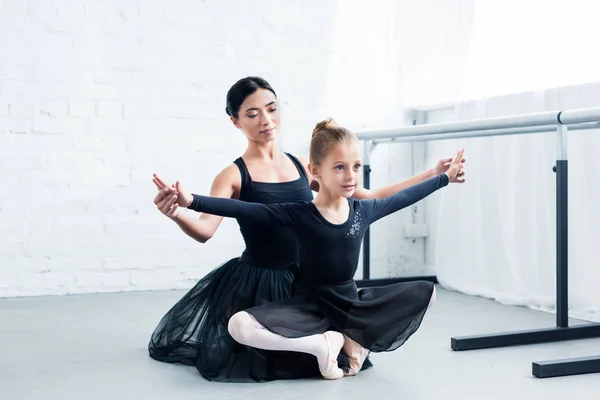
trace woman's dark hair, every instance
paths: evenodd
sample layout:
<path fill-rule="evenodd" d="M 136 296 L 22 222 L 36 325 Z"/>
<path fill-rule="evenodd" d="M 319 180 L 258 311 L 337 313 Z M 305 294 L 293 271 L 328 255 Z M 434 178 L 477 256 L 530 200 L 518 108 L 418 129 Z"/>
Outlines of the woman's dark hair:
<path fill-rule="evenodd" d="M 276 93 L 267 81 L 261 77 L 252 76 L 246 77 L 239 80 L 231 87 L 227 93 L 226 100 L 226 112 L 229 116 L 233 116 L 235 118 L 239 118 L 239 110 L 244 100 L 259 89 L 265 89 L 270 91 L 277 97 Z"/>

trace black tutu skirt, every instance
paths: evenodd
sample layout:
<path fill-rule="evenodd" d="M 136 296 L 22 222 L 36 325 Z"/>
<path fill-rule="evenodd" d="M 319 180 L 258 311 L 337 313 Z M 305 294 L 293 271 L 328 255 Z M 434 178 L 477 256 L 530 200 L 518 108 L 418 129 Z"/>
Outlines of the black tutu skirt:
<path fill-rule="evenodd" d="M 277 264 L 258 268 L 255 264 L 241 258 L 234 258 L 219 266 L 204 277 L 175 304 L 160 321 L 152 335 L 148 347 L 150 357 L 163 362 L 187 364 L 195 366 L 204 378 L 213 381 L 229 381 L 233 382 L 266 381 L 281 379 L 316 378 L 321 377 L 315 356 L 296 352 L 270 351 L 252 348 L 235 342 L 228 332 L 227 327 L 229 318 L 237 312 L 289 298 L 292 293 L 293 284 L 297 271 L 296 264 Z M 348 370 L 348 360 L 342 353 L 338 360 L 341 368 Z M 368 360 L 363 367 L 364 370 L 372 365 Z"/>
<path fill-rule="evenodd" d="M 341 332 L 372 352 L 392 351 L 403 345 L 419 327 L 427 310 L 434 288 L 433 282 L 421 281 L 394 284 L 378 287 L 363 288 L 359 292 L 353 280 L 333 285 L 315 285 L 300 280 L 297 286 L 293 297 L 246 310 L 266 328 L 273 332 L 289 338 L 302 337 L 333 330 Z"/>

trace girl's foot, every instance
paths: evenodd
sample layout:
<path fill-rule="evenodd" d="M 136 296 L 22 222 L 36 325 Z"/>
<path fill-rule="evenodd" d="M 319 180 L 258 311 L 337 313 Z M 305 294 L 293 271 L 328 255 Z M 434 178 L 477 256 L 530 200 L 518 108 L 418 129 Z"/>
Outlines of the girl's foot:
<path fill-rule="evenodd" d="M 326 353 L 324 353 L 322 357 L 318 357 L 319 367 L 321 373 L 324 378 L 330 380 L 338 379 L 344 377 L 344 372 L 338 367 L 337 358 L 345 342 L 344 337 L 341 333 L 333 331 L 328 331 L 323 334 L 326 344 Z"/>
<path fill-rule="evenodd" d="M 344 352 L 347 356 L 349 360 L 349 371 L 344 375 L 351 376 L 356 375 L 361 369 L 364 362 L 368 355 L 369 355 L 370 351 L 348 337 L 344 336 L 345 339 L 343 347 Z"/>

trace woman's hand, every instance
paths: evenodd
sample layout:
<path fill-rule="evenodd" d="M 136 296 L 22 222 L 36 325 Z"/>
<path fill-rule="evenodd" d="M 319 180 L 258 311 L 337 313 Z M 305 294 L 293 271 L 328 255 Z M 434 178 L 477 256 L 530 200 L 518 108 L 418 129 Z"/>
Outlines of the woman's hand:
<path fill-rule="evenodd" d="M 435 176 L 439 175 L 448 171 L 454 161 L 458 160 L 462 166 L 466 161 L 462 156 L 464 149 L 461 149 L 455 159 L 450 158 L 444 159 L 439 160 L 436 165 L 433 169 Z M 464 183 L 465 179 L 464 177 L 465 173 L 461 166 L 461 168 L 454 178 L 450 178 L 450 183 Z"/>
<path fill-rule="evenodd" d="M 445 172 L 449 179 L 449 182 L 464 183 L 465 181 L 464 177 L 463 164 L 466 161 L 463 157 L 464 153 L 464 149 L 460 149 L 453 161 L 452 159 L 440 160 L 436 168 L 439 166 L 441 168 L 446 168 L 446 170 L 441 172 Z"/>
<path fill-rule="evenodd" d="M 172 219 L 176 218 L 178 214 L 178 207 L 187 207 L 192 204 L 193 196 L 185 191 L 182 187 L 179 181 L 169 187 L 165 182 L 155 174 L 153 176 L 153 182 L 159 191 L 154 199 L 154 203 L 163 214 Z"/>

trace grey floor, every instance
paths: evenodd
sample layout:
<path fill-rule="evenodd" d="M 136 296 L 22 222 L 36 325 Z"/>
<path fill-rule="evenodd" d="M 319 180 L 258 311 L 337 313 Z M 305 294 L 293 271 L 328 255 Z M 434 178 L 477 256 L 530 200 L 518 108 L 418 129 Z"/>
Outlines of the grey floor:
<path fill-rule="evenodd" d="M 438 289 L 438 301 L 418 331 L 404 346 L 392 353 L 372 355 L 375 367 L 356 376 L 335 381 L 310 380 L 282 381 L 263 384 L 210 383 L 204 380 L 193 367 L 160 363 L 148 358 L 146 347 L 149 335 L 160 317 L 184 292 L 176 291 L 7 299 L 0 299 L 0 400 L 58 399 L 202 399 L 232 399 L 242 397 L 246 399 L 439 399 L 600 399 L 600 373 L 542 380 L 531 377 L 531 361 L 600 354 L 600 339 L 593 339 L 549 344 L 455 353 L 449 349 L 450 336 L 553 326 L 555 316 L 518 307 L 504 306 L 488 300 L 463 295 Z"/>

